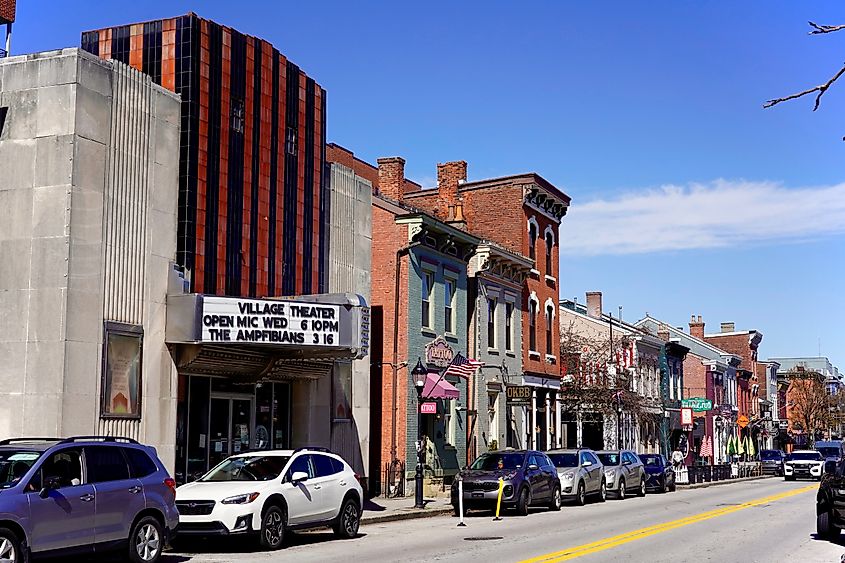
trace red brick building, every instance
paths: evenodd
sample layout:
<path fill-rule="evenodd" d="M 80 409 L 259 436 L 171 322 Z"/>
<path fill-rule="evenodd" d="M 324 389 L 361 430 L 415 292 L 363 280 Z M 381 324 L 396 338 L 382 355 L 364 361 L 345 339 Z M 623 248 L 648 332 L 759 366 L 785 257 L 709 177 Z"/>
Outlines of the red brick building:
<path fill-rule="evenodd" d="M 721 323 L 720 333 L 708 334 L 704 335 L 704 340 L 710 344 L 739 357 L 741 361 L 736 369 L 737 379 L 737 398 L 738 416 L 745 415 L 753 424 L 759 420 L 760 412 L 758 401 L 759 384 L 757 374 L 758 348 L 763 336 L 761 332 L 754 330 L 736 331 L 734 323 Z"/>
<path fill-rule="evenodd" d="M 560 386 L 560 333 L 557 312 L 559 293 L 558 279 L 559 265 L 559 226 L 570 205 L 570 197 L 535 172 L 485 180 L 467 181 L 467 163 L 462 161 L 437 164 L 437 190 L 412 190 L 403 195 L 410 205 L 427 210 L 445 221 L 465 221 L 467 230 L 484 239 L 494 241 L 535 261 L 536 269 L 532 270 L 523 286 L 523 383 L 535 387 L 534 402 L 528 427 L 535 429 L 528 438 L 528 447 L 547 448 L 558 439 L 550 430 L 557 427 L 556 393 Z"/>

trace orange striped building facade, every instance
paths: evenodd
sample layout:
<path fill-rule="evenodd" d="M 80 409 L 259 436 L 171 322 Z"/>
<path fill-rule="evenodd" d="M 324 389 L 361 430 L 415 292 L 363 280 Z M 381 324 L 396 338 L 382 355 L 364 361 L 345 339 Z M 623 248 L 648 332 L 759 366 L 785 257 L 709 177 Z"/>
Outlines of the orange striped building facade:
<path fill-rule="evenodd" d="M 119 60 L 151 76 L 156 83 L 182 95 L 181 117 L 179 215 L 177 258 L 191 284 L 191 291 L 232 296 L 270 296 L 324 293 L 328 203 L 325 170 L 325 90 L 267 42 L 191 14 L 180 17 L 90 31 L 82 34 L 82 48 L 100 57 Z"/>

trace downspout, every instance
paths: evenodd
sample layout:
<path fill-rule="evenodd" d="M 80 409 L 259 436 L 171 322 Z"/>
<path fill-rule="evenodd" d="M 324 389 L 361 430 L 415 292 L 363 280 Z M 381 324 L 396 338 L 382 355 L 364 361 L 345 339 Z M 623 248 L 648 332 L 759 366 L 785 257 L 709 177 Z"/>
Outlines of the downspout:
<path fill-rule="evenodd" d="M 401 271 L 401 260 L 402 256 L 408 255 L 411 249 L 421 244 L 419 241 L 414 241 L 396 251 L 395 273 L 393 338 L 392 365 L 393 372 L 391 409 L 392 413 L 391 434 L 391 450 L 392 462 L 397 460 L 396 445 L 397 407 L 398 361 L 399 310 L 399 304 L 400 300 L 399 296 Z"/>

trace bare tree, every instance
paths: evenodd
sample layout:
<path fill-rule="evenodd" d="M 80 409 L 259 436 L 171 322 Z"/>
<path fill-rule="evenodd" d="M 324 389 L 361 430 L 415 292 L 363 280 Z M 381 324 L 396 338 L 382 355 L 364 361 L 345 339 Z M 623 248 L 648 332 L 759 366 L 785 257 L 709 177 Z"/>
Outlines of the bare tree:
<path fill-rule="evenodd" d="M 802 97 L 816 92 L 816 96 L 813 111 L 818 109 L 822 97 L 827 91 L 845 72 L 845 64 L 827 82 L 800 92 L 779 98 L 770 99 L 763 104 L 763 108 L 770 108 L 782 102 Z M 837 25 L 833 26 L 825 25 L 820 25 L 813 22 L 808 22 L 812 29 L 809 33 L 811 35 L 816 35 L 832 33 L 845 29 L 845 25 Z"/>
<path fill-rule="evenodd" d="M 824 377 L 818 372 L 800 369 L 788 373 L 789 387 L 787 393 L 787 399 L 788 405 L 791 409 L 791 420 L 793 428 L 800 426 L 800 430 L 807 433 L 809 441 L 813 441 L 817 431 L 826 431 L 834 421 L 833 412 L 839 397 L 831 396 L 826 387 Z"/>

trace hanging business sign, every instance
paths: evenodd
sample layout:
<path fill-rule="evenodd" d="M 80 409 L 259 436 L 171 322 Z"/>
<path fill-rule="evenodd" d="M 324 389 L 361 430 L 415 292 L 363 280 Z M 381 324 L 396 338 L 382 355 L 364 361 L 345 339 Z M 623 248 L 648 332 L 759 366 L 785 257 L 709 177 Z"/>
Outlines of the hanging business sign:
<path fill-rule="evenodd" d="M 421 404 L 420 405 L 420 414 L 437 414 L 437 403 L 431 402 L 426 402 Z"/>
<path fill-rule="evenodd" d="M 454 357 L 454 351 L 448 343 L 443 337 L 438 337 L 427 345 L 425 348 L 426 364 L 440 368 L 444 368 L 450 365 Z"/>
<path fill-rule="evenodd" d="M 704 412 L 708 411 L 712 409 L 712 400 L 704 398 L 696 397 L 691 398 L 682 399 L 682 407 L 691 408 L 695 412 Z"/>
<path fill-rule="evenodd" d="M 533 389 L 531 386 L 519 385 L 506 385 L 506 405 L 530 405 L 532 400 L 533 393 Z"/>
<path fill-rule="evenodd" d="M 339 342 L 340 328 L 339 324 L 340 306 L 307 302 L 260 300 L 205 296 L 202 302 L 201 322 L 202 326 L 202 342 L 253 343 L 273 343 L 309 346 L 336 346 Z"/>
<path fill-rule="evenodd" d="M 693 410 L 690 408 L 681 408 L 681 424 L 684 426 L 693 425 Z"/>

